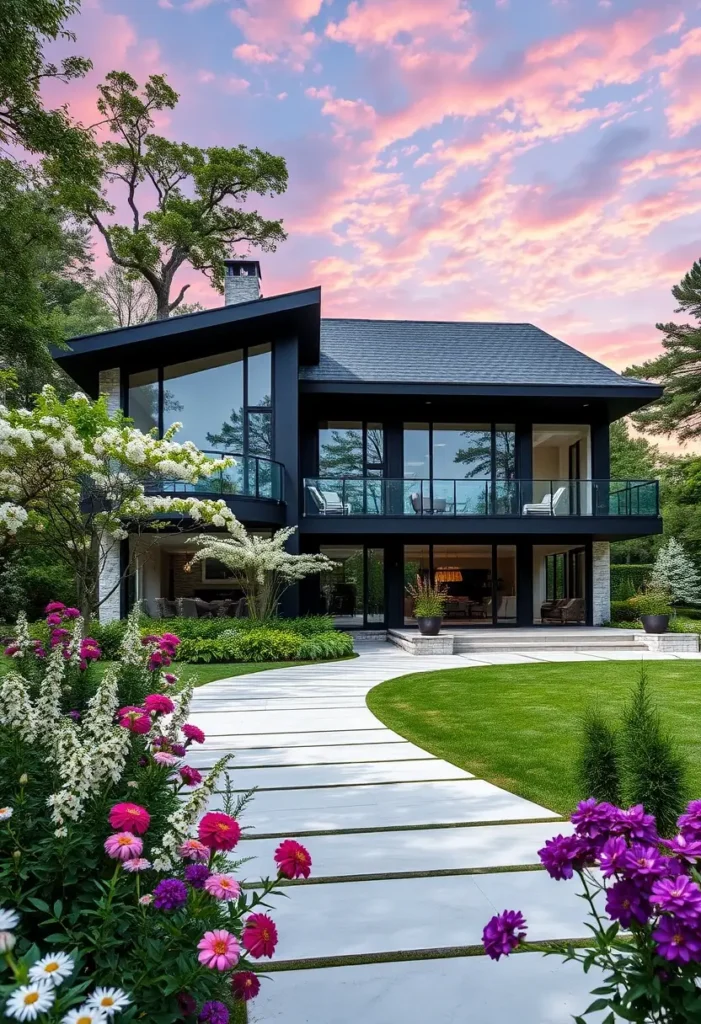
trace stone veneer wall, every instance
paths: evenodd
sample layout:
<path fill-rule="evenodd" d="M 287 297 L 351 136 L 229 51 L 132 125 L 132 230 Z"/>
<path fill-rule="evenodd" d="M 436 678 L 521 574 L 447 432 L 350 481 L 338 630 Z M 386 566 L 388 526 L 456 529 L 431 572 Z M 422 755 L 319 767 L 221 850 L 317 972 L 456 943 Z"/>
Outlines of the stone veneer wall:
<path fill-rule="evenodd" d="M 120 618 L 121 608 L 121 587 L 117 585 L 121 575 L 120 542 L 114 542 L 103 550 L 103 567 L 100 575 L 99 590 L 100 599 L 105 594 L 110 593 L 110 597 L 99 607 L 99 621 L 104 623 Z M 99 393 L 108 395 L 108 407 L 111 414 L 120 410 L 121 402 L 120 373 L 119 368 L 99 372 Z"/>
<path fill-rule="evenodd" d="M 257 275 L 234 275 L 227 273 L 225 277 L 225 304 L 237 304 L 245 302 L 257 300 L 261 297 L 260 290 L 260 280 Z"/>
<path fill-rule="evenodd" d="M 595 541 L 592 545 L 593 604 L 593 625 L 600 625 L 610 619 L 610 542 L 599 542 Z"/>

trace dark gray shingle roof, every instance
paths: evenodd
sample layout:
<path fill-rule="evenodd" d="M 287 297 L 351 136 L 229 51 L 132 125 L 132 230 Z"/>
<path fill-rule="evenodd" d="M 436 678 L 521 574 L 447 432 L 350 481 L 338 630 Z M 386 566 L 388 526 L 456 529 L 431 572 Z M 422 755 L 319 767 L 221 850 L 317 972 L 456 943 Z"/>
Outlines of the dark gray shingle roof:
<path fill-rule="evenodd" d="M 312 381 L 349 381 L 409 383 L 587 385 L 600 386 L 639 386 L 640 382 L 624 377 L 531 324 L 519 323 L 439 322 L 345 319 L 321 319 L 321 353 L 319 365 L 300 368 L 300 379 Z"/>

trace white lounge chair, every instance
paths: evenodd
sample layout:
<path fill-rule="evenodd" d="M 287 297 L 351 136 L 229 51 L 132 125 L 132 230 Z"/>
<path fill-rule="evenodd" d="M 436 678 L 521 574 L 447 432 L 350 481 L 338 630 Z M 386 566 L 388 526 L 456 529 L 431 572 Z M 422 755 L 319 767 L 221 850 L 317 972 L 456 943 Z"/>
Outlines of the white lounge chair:
<path fill-rule="evenodd" d="M 558 508 L 562 503 L 567 491 L 567 487 L 560 487 L 553 493 L 549 493 L 545 495 L 542 501 L 533 503 L 526 503 L 523 507 L 523 515 L 556 515 Z"/>
<path fill-rule="evenodd" d="M 315 486 L 308 486 L 308 491 L 320 514 L 325 515 L 347 515 L 351 514 L 351 508 L 350 503 L 343 503 L 337 492 L 325 491 L 319 491 Z"/>

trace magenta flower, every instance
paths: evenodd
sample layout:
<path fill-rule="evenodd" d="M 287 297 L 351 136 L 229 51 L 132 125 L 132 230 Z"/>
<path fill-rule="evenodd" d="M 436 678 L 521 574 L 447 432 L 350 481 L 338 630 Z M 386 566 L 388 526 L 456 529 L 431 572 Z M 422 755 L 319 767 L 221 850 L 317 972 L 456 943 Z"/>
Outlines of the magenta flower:
<path fill-rule="evenodd" d="M 122 727 L 136 734 L 144 734 L 148 733 L 151 727 L 151 718 L 141 709 L 134 709 L 121 716 L 118 724 Z"/>
<path fill-rule="evenodd" d="M 273 921 L 267 914 L 253 913 L 246 920 L 242 937 L 242 944 L 252 958 L 259 959 L 265 957 L 272 958 L 278 939 L 277 929 Z"/>
<path fill-rule="evenodd" d="M 185 746 L 179 743 L 171 743 L 170 748 L 171 752 L 180 758 L 184 757 L 186 753 L 186 750 Z"/>
<path fill-rule="evenodd" d="M 618 812 L 614 806 L 606 802 L 598 803 L 594 797 L 581 802 L 571 817 L 571 821 L 575 826 L 577 834 L 588 839 L 596 839 L 600 837 L 607 837 L 611 831 Z"/>
<path fill-rule="evenodd" d="M 198 770 L 186 765 L 184 765 L 180 768 L 179 773 L 185 785 L 190 786 L 195 786 L 202 782 L 202 775 Z"/>
<path fill-rule="evenodd" d="M 205 734 L 200 728 L 190 723 L 187 723 L 182 726 L 182 732 L 183 734 L 189 742 L 195 742 L 202 745 L 205 741 Z"/>
<path fill-rule="evenodd" d="M 492 959 L 498 961 L 501 956 L 508 956 L 525 940 L 527 927 L 522 913 L 518 911 L 504 911 L 503 913 L 495 916 L 488 922 L 483 931 L 482 941 L 486 954 Z"/>
<path fill-rule="evenodd" d="M 4 649 L 4 654 L 8 657 L 12 657 L 20 652 L 20 647 L 16 644 L 12 644 Z"/>
<path fill-rule="evenodd" d="M 154 898 L 154 905 L 157 909 L 168 910 L 176 910 L 182 907 L 187 900 L 188 893 L 187 888 L 181 880 L 176 878 L 167 878 L 158 883 L 153 892 Z"/>
<path fill-rule="evenodd" d="M 46 623 L 51 626 L 60 626 L 62 620 L 62 616 L 57 613 L 53 613 L 48 615 L 46 619 Z"/>
<path fill-rule="evenodd" d="M 177 681 L 178 677 L 171 673 L 166 673 L 163 677 L 164 681 L 169 685 L 174 685 Z"/>
<path fill-rule="evenodd" d="M 643 925 L 648 921 L 650 914 L 650 905 L 645 893 L 639 890 L 631 881 L 622 880 L 617 882 L 607 890 L 606 907 L 606 912 L 612 920 L 619 921 L 624 928 L 628 928 L 634 920 Z"/>
<path fill-rule="evenodd" d="M 672 914 L 680 921 L 691 926 L 698 927 L 701 917 L 701 890 L 696 882 L 685 875 L 679 875 L 675 878 L 666 878 L 658 880 L 653 884 L 651 899 L 652 903 L 658 905 L 662 912 Z"/>
<path fill-rule="evenodd" d="M 225 971 L 232 967 L 238 962 L 240 951 L 239 943 L 235 936 L 224 929 L 219 929 L 206 932 L 198 944 L 199 953 L 198 960 L 207 967 L 221 971 Z"/>
<path fill-rule="evenodd" d="M 627 809 L 618 809 L 612 830 L 616 834 L 625 836 L 631 840 L 655 846 L 659 840 L 654 816 L 645 813 L 643 805 L 636 805 Z"/>
<path fill-rule="evenodd" d="M 546 841 L 545 847 L 538 851 L 539 858 L 548 873 L 553 879 L 560 880 L 571 879 L 575 870 L 580 870 L 591 857 L 590 851 L 587 843 L 578 836 L 567 836 L 559 835 L 550 840 Z"/>
<path fill-rule="evenodd" d="M 652 937 L 657 945 L 657 951 L 660 956 L 669 961 L 682 963 L 701 962 L 701 938 L 697 932 L 693 931 L 685 924 L 671 917 L 664 916 L 660 919 L 656 928 L 652 933 Z"/>
<path fill-rule="evenodd" d="M 231 980 L 232 991 L 235 999 L 242 1001 L 248 1001 L 256 997 L 260 990 L 260 982 L 257 976 L 251 971 L 243 971 L 234 974 Z"/>
<path fill-rule="evenodd" d="M 670 850 L 673 855 L 686 863 L 694 864 L 701 859 L 701 838 L 695 839 L 681 834 L 670 840 L 662 840 L 663 844 Z"/>
<path fill-rule="evenodd" d="M 680 831 L 686 838 L 690 838 L 696 840 L 701 840 L 701 800 L 690 801 L 685 814 L 678 819 L 678 826 Z"/>
<path fill-rule="evenodd" d="M 204 889 L 206 880 L 210 877 L 210 871 L 206 864 L 200 863 L 189 864 L 185 867 L 184 876 L 187 882 L 195 889 Z"/>
<path fill-rule="evenodd" d="M 666 869 L 666 861 L 655 847 L 634 844 L 627 852 L 623 859 L 623 868 L 626 874 L 635 879 L 653 879 L 664 874 Z"/>
<path fill-rule="evenodd" d="M 194 861 L 207 861 L 209 858 L 209 849 L 201 842 L 197 839 L 193 838 L 189 838 L 184 841 L 178 850 L 179 855 L 185 860 Z"/>
<path fill-rule="evenodd" d="M 623 867 L 623 861 L 628 851 L 628 847 L 625 839 L 621 836 L 613 836 L 606 841 L 600 851 L 599 858 L 603 876 L 607 878 L 622 871 Z"/>
<path fill-rule="evenodd" d="M 76 608 L 72 607 L 68 607 L 63 610 L 63 614 L 65 618 L 70 619 L 75 619 L 81 616 L 80 610 Z"/>
<path fill-rule="evenodd" d="M 45 609 L 45 613 L 48 614 L 55 612 L 59 612 L 64 610 L 66 606 L 63 603 L 54 601 L 48 604 Z"/>
<path fill-rule="evenodd" d="M 285 840 L 275 849 L 274 858 L 280 874 L 290 879 L 295 879 L 300 877 L 309 878 L 312 862 L 311 856 L 306 848 L 295 840 Z"/>
<path fill-rule="evenodd" d="M 164 694 L 150 694 L 143 700 L 143 706 L 147 712 L 155 714 L 169 714 L 173 712 L 175 707 L 172 700 Z"/>
<path fill-rule="evenodd" d="M 177 647 L 181 642 L 179 637 L 171 633 L 163 633 L 160 638 L 161 642 L 171 646 Z"/>
<path fill-rule="evenodd" d="M 141 806 L 130 802 L 123 802 L 113 805 L 109 813 L 109 822 L 112 828 L 129 830 L 142 835 L 148 830 L 150 823 L 150 816 L 147 810 Z"/>
<path fill-rule="evenodd" d="M 110 858 L 124 861 L 140 857 L 143 851 L 143 841 L 128 831 L 124 831 L 112 835 L 107 838 L 104 844 L 104 849 Z"/>
<path fill-rule="evenodd" d="M 223 901 L 231 901 L 237 899 L 240 894 L 240 884 L 229 874 L 212 874 L 204 881 L 204 889 L 216 899 Z"/>

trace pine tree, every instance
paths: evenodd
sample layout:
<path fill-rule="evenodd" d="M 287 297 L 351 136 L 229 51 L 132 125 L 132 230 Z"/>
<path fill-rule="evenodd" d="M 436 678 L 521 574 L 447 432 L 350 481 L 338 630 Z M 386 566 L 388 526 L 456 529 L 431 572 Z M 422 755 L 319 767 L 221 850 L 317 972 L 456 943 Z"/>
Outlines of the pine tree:
<path fill-rule="evenodd" d="M 595 797 L 599 801 L 605 801 L 618 806 L 621 801 L 620 752 L 616 732 L 601 711 L 590 709 L 585 717 L 583 725 L 583 740 L 577 767 L 577 775 L 583 798 Z"/>
<path fill-rule="evenodd" d="M 695 565 L 682 546 L 675 538 L 670 538 L 666 545 L 661 548 L 657 556 L 651 578 L 651 584 L 655 587 L 668 591 L 672 602 L 677 603 L 695 602 L 701 600 L 701 580 Z"/>

